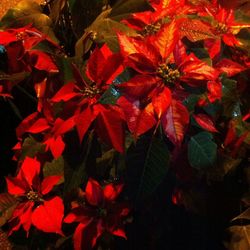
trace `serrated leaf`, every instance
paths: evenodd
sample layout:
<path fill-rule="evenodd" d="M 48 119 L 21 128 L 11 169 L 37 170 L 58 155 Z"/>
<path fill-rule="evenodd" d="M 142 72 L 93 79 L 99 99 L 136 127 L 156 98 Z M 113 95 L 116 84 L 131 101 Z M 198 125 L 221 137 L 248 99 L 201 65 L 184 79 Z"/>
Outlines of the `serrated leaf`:
<path fill-rule="evenodd" d="M 136 193 L 136 201 L 138 202 L 152 194 L 163 180 L 167 174 L 169 163 L 169 154 L 167 146 L 165 143 L 157 138 L 152 138 L 144 137 L 139 139 L 136 144 L 129 148 L 127 155 L 127 165 L 133 172 L 132 168 L 135 168 L 140 171 L 140 173 L 137 180 L 134 181 L 138 183 Z M 135 192 L 134 188 L 132 192 Z M 127 177 L 130 178 L 130 176 Z"/>
<path fill-rule="evenodd" d="M 206 132 L 201 132 L 191 138 L 188 144 L 188 156 L 189 162 L 191 166 L 197 169 L 204 169 L 209 167 L 213 167 L 216 161 L 217 151 L 217 144 L 212 141 L 213 137 L 210 133 Z"/>
<path fill-rule="evenodd" d="M 0 195 L 0 226 L 2 226 L 11 218 L 12 214 L 16 207 L 18 203 L 18 201 L 13 196 L 8 193 L 3 193 L 1 194 Z"/>

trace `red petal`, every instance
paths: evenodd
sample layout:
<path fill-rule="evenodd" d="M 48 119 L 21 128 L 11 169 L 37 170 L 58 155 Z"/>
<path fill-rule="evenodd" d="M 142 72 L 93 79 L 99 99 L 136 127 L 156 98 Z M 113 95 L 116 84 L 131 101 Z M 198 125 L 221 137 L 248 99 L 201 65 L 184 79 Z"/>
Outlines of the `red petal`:
<path fill-rule="evenodd" d="M 207 84 L 208 93 L 207 96 L 210 102 L 212 103 L 217 100 L 221 100 L 222 94 L 222 84 L 219 82 L 211 81 L 210 80 Z"/>
<path fill-rule="evenodd" d="M 35 159 L 28 157 L 26 157 L 23 162 L 19 172 L 17 176 L 17 178 L 21 180 L 22 179 L 26 180 L 30 187 L 30 188 L 38 185 L 39 181 L 40 167 L 40 162 Z"/>
<path fill-rule="evenodd" d="M 167 109 L 169 106 L 171 102 L 171 92 L 168 87 L 164 87 L 164 90 L 154 97 L 153 96 L 152 102 L 154 109 L 157 115 L 158 119 L 160 119 L 163 114 Z"/>
<path fill-rule="evenodd" d="M 174 20 L 169 24 L 163 24 L 160 30 L 155 37 L 155 44 L 159 51 L 163 59 L 167 59 L 167 58 L 173 51 L 175 45 L 179 38 L 178 31 L 178 29 L 176 25 L 176 21 Z"/>
<path fill-rule="evenodd" d="M 100 79 L 102 79 L 102 74 L 105 63 L 105 59 L 102 53 L 98 47 L 96 47 L 94 51 L 91 55 L 87 63 L 86 68 L 87 66 L 87 70 L 86 72 L 89 78 L 96 83 L 100 83 Z"/>
<path fill-rule="evenodd" d="M 204 129 L 211 132 L 218 132 L 218 131 L 215 127 L 213 122 L 210 118 L 210 117 L 205 114 L 199 114 L 195 115 L 195 113 L 193 116 L 196 122 Z"/>
<path fill-rule="evenodd" d="M 63 236 L 63 233 L 61 229 L 61 226 L 64 213 L 64 207 L 62 199 L 57 196 L 48 201 L 44 201 L 43 205 L 38 206 L 34 211 L 32 215 L 32 224 L 40 230 L 49 233 L 57 233 Z"/>
<path fill-rule="evenodd" d="M 44 179 L 41 184 L 41 191 L 43 195 L 44 195 L 50 192 L 52 189 L 59 181 L 62 177 L 63 176 L 49 176 L 45 178 Z"/>
<path fill-rule="evenodd" d="M 205 39 L 204 41 L 204 45 L 205 47 L 208 51 L 210 58 L 213 59 L 218 56 L 219 56 L 219 54 L 221 50 L 221 41 L 220 39 L 214 40 L 216 39 Z"/>
<path fill-rule="evenodd" d="M 136 39 L 127 36 L 123 34 L 119 33 L 117 34 L 120 47 L 121 52 L 124 57 L 125 57 L 131 54 L 137 53 L 139 52 L 136 47 L 135 48 L 134 41 Z"/>
<path fill-rule="evenodd" d="M 26 209 L 23 210 L 23 214 L 21 215 L 20 216 L 20 222 L 22 225 L 24 229 L 27 233 L 27 237 L 28 237 L 29 231 L 31 226 L 32 220 L 31 221 L 32 211 L 34 204 L 33 202 L 27 202 Z"/>
<path fill-rule="evenodd" d="M 103 192 L 102 188 L 99 184 L 98 182 L 91 178 L 90 178 L 87 184 L 85 191 L 87 200 L 90 204 L 94 206 L 98 206 L 102 204 L 104 196 L 103 197 Z"/>
<path fill-rule="evenodd" d="M 123 184 L 116 185 L 112 183 L 107 185 L 106 185 L 103 191 L 105 198 L 106 199 L 110 201 L 112 201 L 116 199 L 117 197 L 121 192 L 123 188 Z"/>
<path fill-rule="evenodd" d="M 64 134 L 70 130 L 75 126 L 75 116 L 73 116 L 68 119 L 64 121 L 59 118 L 57 118 L 56 122 L 55 120 L 55 125 L 58 119 L 60 122 L 56 128 L 56 126 L 53 128 L 54 132 L 54 136 L 59 136 Z"/>
<path fill-rule="evenodd" d="M 75 88 L 75 84 L 73 83 L 67 83 L 69 84 L 65 84 L 51 99 L 52 102 L 68 101 L 73 98 L 79 95 L 78 93 L 74 92 Z"/>
<path fill-rule="evenodd" d="M 89 106 L 84 110 L 83 110 L 79 116 L 76 116 L 75 121 L 76 126 L 78 134 L 80 141 L 81 142 L 84 136 L 91 124 L 95 119 L 98 114 L 93 113 L 90 107 Z"/>
<path fill-rule="evenodd" d="M 28 130 L 27 128 L 27 132 L 34 133 L 34 134 L 42 132 L 50 128 L 50 125 L 48 123 L 46 119 L 42 118 L 38 119 Z"/>
<path fill-rule="evenodd" d="M 55 159 L 61 156 L 63 152 L 65 147 L 65 143 L 63 141 L 61 136 L 58 136 L 56 139 L 52 137 L 45 142 L 45 143 L 50 149 L 52 154 Z"/>
<path fill-rule="evenodd" d="M 67 223 L 80 222 L 86 226 L 91 222 L 92 222 L 93 218 L 89 215 L 88 216 L 88 211 L 85 211 L 83 207 L 79 206 L 75 208 L 64 218 L 64 222 Z"/>
<path fill-rule="evenodd" d="M 116 149 L 117 151 L 122 153 L 124 150 L 124 126 L 125 122 L 122 119 L 121 113 L 119 112 L 120 111 L 113 108 L 111 109 L 106 108 L 108 109 L 102 109 L 99 114 L 96 121 L 97 123 L 97 131 L 99 136 L 102 140 Z M 96 105 L 95 108 L 97 107 Z"/>
<path fill-rule="evenodd" d="M 172 143 L 178 146 L 182 143 L 184 137 L 186 126 L 188 125 L 189 121 L 189 113 L 187 109 L 181 102 L 174 100 L 172 100 L 172 102 L 166 113 L 163 117 L 162 120 L 163 128 L 165 133 L 168 137 Z"/>
<path fill-rule="evenodd" d="M 31 50 L 33 51 L 29 51 L 29 55 L 31 63 L 37 69 L 42 71 L 46 71 L 50 73 L 55 73 L 59 72 L 59 71 L 51 56 L 41 51 L 35 50 Z"/>
<path fill-rule="evenodd" d="M 123 59 L 121 55 L 122 54 L 113 54 L 107 58 L 104 64 L 103 70 L 101 74 L 101 79 L 103 83 L 112 83 L 113 80 L 123 71 L 123 67 L 122 65 Z"/>
<path fill-rule="evenodd" d="M 144 133 L 150 129 L 156 124 L 156 120 L 154 116 L 154 112 L 153 105 L 149 104 L 143 109 L 142 110 L 139 108 L 140 104 L 139 100 L 134 100 L 134 101 L 124 98 L 126 97 L 122 97 L 118 100 L 117 104 L 120 105 L 124 112 L 129 130 L 136 136 L 138 136 Z"/>
<path fill-rule="evenodd" d="M 118 84 L 116 85 L 119 90 L 124 94 L 129 97 L 131 97 L 137 99 L 142 99 L 148 96 L 153 89 L 155 89 L 159 79 L 154 76 L 146 75 L 136 75 L 127 82 L 120 84 Z"/>
<path fill-rule="evenodd" d="M 9 193 L 15 195 L 24 195 L 26 193 L 27 189 L 26 183 L 24 183 L 19 179 L 11 177 L 6 177 L 6 181 L 8 192 Z"/>
<path fill-rule="evenodd" d="M 127 237 L 124 230 L 120 228 L 113 230 L 112 233 L 113 235 L 121 237 L 125 239 L 127 239 Z"/>
<path fill-rule="evenodd" d="M 224 58 L 220 62 L 216 64 L 216 68 L 218 68 L 220 72 L 225 73 L 227 73 L 228 76 L 231 77 L 245 70 L 246 68 L 241 65 L 237 63 L 232 61 L 232 60 Z"/>

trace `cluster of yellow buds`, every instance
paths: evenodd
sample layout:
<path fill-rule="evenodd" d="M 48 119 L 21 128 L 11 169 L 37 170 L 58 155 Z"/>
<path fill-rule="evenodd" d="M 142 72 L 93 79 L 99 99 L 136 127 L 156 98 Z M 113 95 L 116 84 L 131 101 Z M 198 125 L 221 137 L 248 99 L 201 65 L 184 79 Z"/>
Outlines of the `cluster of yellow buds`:
<path fill-rule="evenodd" d="M 158 75 L 163 79 L 165 83 L 170 84 L 168 83 L 173 83 L 181 76 L 179 71 L 178 69 L 174 69 L 170 66 L 167 64 L 160 64 L 157 70 Z"/>
<path fill-rule="evenodd" d="M 87 87 L 83 90 L 83 93 L 84 97 L 88 98 L 92 98 L 96 96 L 97 95 L 102 93 L 102 90 L 100 89 L 95 85 Z"/>
<path fill-rule="evenodd" d="M 215 28 L 218 34 L 224 34 L 228 32 L 228 27 L 225 25 L 227 24 L 221 23 L 218 22 L 215 26 Z"/>
<path fill-rule="evenodd" d="M 26 195 L 27 199 L 31 201 L 34 201 L 35 202 L 40 200 L 40 197 L 37 192 L 30 190 L 32 191 L 29 191 Z"/>
<path fill-rule="evenodd" d="M 161 24 L 162 23 L 158 22 L 154 24 L 149 24 L 145 26 L 143 30 L 139 33 L 142 33 L 140 34 L 144 36 L 151 35 L 157 33 L 160 29 L 161 28 Z"/>

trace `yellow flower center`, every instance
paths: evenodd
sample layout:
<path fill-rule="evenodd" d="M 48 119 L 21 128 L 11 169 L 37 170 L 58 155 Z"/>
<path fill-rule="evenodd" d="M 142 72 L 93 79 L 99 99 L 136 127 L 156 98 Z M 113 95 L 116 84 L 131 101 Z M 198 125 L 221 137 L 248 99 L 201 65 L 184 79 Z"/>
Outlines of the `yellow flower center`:
<path fill-rule="evenodd" d="M 26 196 L 28 200 L 36 202 L 40 200 L 40 197 L 37 192 L 33 191 L 29 191 L 26 195 Z"/>
<path fill-rule="evenodd" d="M 156 33 L 160 30 L 161 26 L 161 24 L 162 23 L 158 22 L 154 24 L 149 24 L 145 26 L 143 30 L 141 31 L 141 35 L 145 36 L 150 35 L 152 35 Z"/>
<path fill-rule="evenodd" d="M 178 69 L 177 69 L 173 66 L 169 64 L 160 64 L 157 70 L 157 74 L 164 80 L 165 84 L 169 84 L 173 83 L 180 78 L 181 75 Z"/>
<path fill-rule="evenodd" d="M 222 23 L 217 23 L 215 27 L 218 34 L 224 34 L 228 32 L 228 26 L 227 28 L 226 24 Z"/>
<path fill-rule="evenodd" d="M 95 85 L 87 87 L 83 90 L 83 93 L 84 97 L 89 98 L 93 98 L 97 95 L 102 93 L 101 89 L 100 89 Z"/>

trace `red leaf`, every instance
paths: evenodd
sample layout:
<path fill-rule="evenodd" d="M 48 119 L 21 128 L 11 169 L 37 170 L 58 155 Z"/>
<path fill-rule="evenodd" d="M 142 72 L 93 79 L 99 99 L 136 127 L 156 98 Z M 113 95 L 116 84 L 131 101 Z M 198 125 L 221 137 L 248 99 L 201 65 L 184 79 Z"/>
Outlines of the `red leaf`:
<path fill-rule="evenodd" d="M 80 222 L 86 226 L 94 219 L 92 217 L 88 215 L 88 211 L 87 213 L 82 206 L 78 206 L 78 207 L 72 209 L 70 213 L 64 218 L 64 222 L 67 223 Z"/>
<path fill-rule="evenodd" d="M 27 190 L 27 186 L 20 180 L 16 178 L 10 177 L 6 177 L 6 181 L 8 193 L 15 195 L 21 195 L 25 194 Z"/>
<path fill-rule="evenodd" d="M 151 91 L 156 88 L 157 82 L 158 82 L 156 77 L 155 76 L 145 75 L 136 75 L 127 82 L 121 84 L 117 84 L 116 86 L 121 92 L 129 97 L 137 99 L 142 99 L 148 96 Z"/>
<path fill-rule="evenodd" d="M 89 59 L 86 66 L 87 67 L 87 71 L 86 72 L 89 78 L 96 83 L 99 83 L 102 78 L 102 75 L 103 69 L 105 65 L 105 59 L 101 51 L 97 46 L 89 58 Z"/>
<path fill-rule="evenodd" d="M 93 112 L 92 111 L 90 107 L 88 106 L 86 109 L 81 112 L 81 114 L 75 117 L 75 122 L 78 134 L 80 141 L 81 142 L 84 136 L 91 124 L 95 119 L 97 115 Z"/>
<path fill-rule="evenodd" d="M 204 129 L 210 132 L 218 132 L 218 131 L 215 127 L 213 122 L 210 118 L 210 117 L 205 114 L 196 114 L 196 115 L 194 114 L 193 116 L 196 122 Z"/>
<path fill-rule="evenodd" d="M 35 68 L 42 71 L 46 71 L 50 73 L 55 73 L 59 72 L 59 71 L 51 56 L 41 51 L 35 50 L 31 50 L 30 52 L 29 50 L 29 55 L 31 63 Z"/>
<path fill-rule="evenodd" d="M 75 126 L 75 116 L 70 117 L 69 119 L 65 120 L 65 121 L 59 118 L 56 119 L 55 124 L 53 129 L 54 135 L 55 136 L 59 136 L 64 134 L 70 130 Z M 58 120 L 58 124 L 57 122 Z"/>
<path fill-rule="evenodd" d="M 63 176 L 49 176 L 45 178 L 44 179 L 41 184 L 41 191 L 43 195 L 44 195 L 50 192 L 52 189 L 59 181 L 62 177 Z"/>
<path fill-rule="evenodd" d="M 170 106 L 162 118 L 162 122 L 164 131 L 172 143 L 178 146 L 182 143 L 184 137 L 186 126 L 188 125 L 189 121 L 189 113 L 186 107 L 180 102 L 172 99 L 171 105 Z"/>
<path fill-rule="evenodd" d="M 38 206 L 34 211 L 32 215 L 32 224 L 40 230 L 49 233 L 57 233 L 63 236 L 63 233 L 61 229 L 62 220 L 64 215 L 64 207 L 62 199 L 57 196 L 48 201 L 44 201 L 43 205 Z"/>
<path fill-rule="evenodd" d="M 103 191 L 105 199 L 108 199 L 106 200 L 112 201 L 116 199 L 121 192 L 123 187 L 123 184 L 116 185 L 112 183 L 107 185 L 106 185 Z"/>
<path fill-rule="evenodd" d="M 27 132 L 34 133 L 34 134 L 43 132 L 44 131 L 50 128 L 50 126 L 45 118 L 39 118 L 28 130 L 27 128 Z"/>
<path fill-rule="evenodd" d="M 212 103 L 217 100 L 221 100 L 222 94 L 222 84 L 219 82 L 214 81 L 210 81 L 207 83 L 207 87 L 208 91 L 207 96 L 210 102 Z"/>
<path fill-rule="evenodd" d="M 151 103 L 147 105 L 143 110 L 139 108 L 140 104 L 139 100 L 134 100 L 134 101 L 124 98 L 126 97 L 122 97 L 118 100 L 117 104 L 120 105 L 124 112 L 129 130 L 133 133 L 136 137 L 144 133 L 150 129 L 156 124 L 156 120 L 154 116 L 154 111 L 153 106 Z"/>
<path fill-rule="evenodd" d="M 123 229 L 119 228 L 118 228 L 112 231 L 112 233 L 113 235 L 121 237 L 125 239 L 127 239 L 127 237 Z"/>
<path fill-rule="evenodd" d="M 102 188 L 99 184 L 98 182 L 91 178 L 90 178 L 87 184 L 85 191 L 86 196 L 87 200 L 91 205 L 96 206 L 100 206 L 102 204 L 104 196 L 103 197 L 103 192 Z"/>
<path fill-rule="evenodd" d="M 117 34 L 120 47 L 121 52 L 124 57 L 125 57 L 131 54 L 138 53 L 139 53 L 139 52 L 136 47 L 135 48 L 134 41 L 136 39 L 127 36 L 123 34 L 119 33 Z"/>
<path fill-rule="evenodd" d="M 122 65 L 123 59 L 121 55 L 121 54 L 116 53 L 118 54 L 113 54 L 107 58 L 105 62 L 104 61 L 104 66 L 98 83 L 112 83 L 113 80 L 123 71 L 123 67 Z"/>
<path fill-rule="evenodd" d="M 173 51 L 175 45 L 179 38 L 177 25 L 175 20 L 174 20 L 169 24 L 163 24 L 160 30 L 156 35 L 155 38 L 155 44 L 159 51 L 163 59 L 167 59 L 167 58 Z"/>
<path fill-rule="evenodd" d="M 17 177 L 20 180 L 26 180 L 29 185 L 30 189 L 35 186 L 39 183 L 39 179 L 40 167 L 40 162 L 35 159 L 28 157 L 26 157 L 23 162 Z"/>
<path fill-rule="evenodd" d="M 171 92 L 168 87 L 164 87 L 163 91 L 160 92 L 160 93 L 153 97 L 152 102 L 154 109 L 158 117 L 159 120 L 161 117 L 165 112 L 169 106 L 171 102 Z"/>
<path fill-rule="evenodd" d="M 66 84 L 56 93 L 54 97 L 51 98 L 52 103 L 53 102 L 68 101 L 73 98 L 79 95 L 78 93 L 74 92 L 75 86 L 75 84 L 73 83 L 69 83 L 67 84 Z"/>
<path fill-rule="evenodd" d="M 61 136 L 59 136 L 55 138 L 54 137 L 50 137 L 46 142 L 43 142 L 46 144 L 47 148 L 50 148 L 52 154 L 55 159 L 56 159 L 61 156 L 63 152 L 65 147 L 65 143 L 63 141 Z"/>
<path fill-rule="evenodd" d="M 221 40 L 219 39 L 205 39 L 204 41 L 204 45 L 205 47 L 208 51 L 210 58 L 213 59 L 220 55 L 219 54 L 221 50 Z"/>
<path fill-rule="evenodd" d="M 123 153 L 124 151 L 124 121 L 122 120 L 122 116 L 120 111 L 113 108 L 111 109 L 106 109 L 102 108 L 100 111 L 96 121 L 97 123 L 97 131 L 100 138 L 105 142 L 113 147 L 119 152 Z M 95 108 L 97 107 L 96 105 Z"/>
<path fill-rule="evenodd" d="M 227 73 L 228 76 L 231 77 L 245 70 L 245 67 L 237 63 L 232 61 L 232 60 L 224 58 L 220 62 L 216 64 L 216 68 L 218 68 L 220 72 L 225 73 Z"/>

